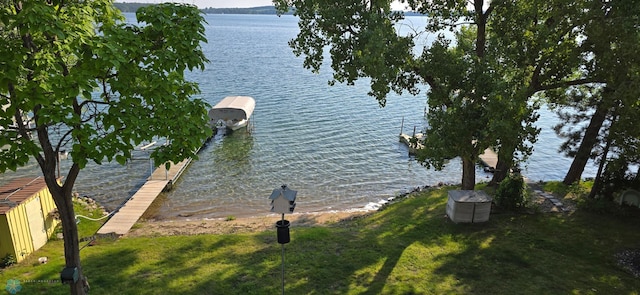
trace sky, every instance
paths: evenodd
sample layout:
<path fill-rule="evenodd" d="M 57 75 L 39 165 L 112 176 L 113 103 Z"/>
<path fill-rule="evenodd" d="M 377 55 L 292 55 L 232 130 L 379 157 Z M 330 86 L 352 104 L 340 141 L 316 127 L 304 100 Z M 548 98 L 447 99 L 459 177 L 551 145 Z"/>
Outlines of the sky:
<path fill-rule="evenodd" d="M 273 4 L 272 0 L 172 0 L 171 2 L 186 3 L 195 5 L 202 9 L 211 7 L 214 8 L 244 8 L 251 7 L 268 6 L 272 6 Z M 125 2 L 148 3 L 158 3 L 169 2 L 165 0 L 116 0 L 116 2 Z M 393 8 L 396 9 L 402 9 L 403 5 L 398 3 L 394 3 Z"/>

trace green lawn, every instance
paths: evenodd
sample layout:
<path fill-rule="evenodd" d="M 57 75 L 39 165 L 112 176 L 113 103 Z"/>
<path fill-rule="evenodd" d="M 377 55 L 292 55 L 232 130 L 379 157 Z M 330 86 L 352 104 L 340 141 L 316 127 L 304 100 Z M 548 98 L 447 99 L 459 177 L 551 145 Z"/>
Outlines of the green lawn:
<path fill-rule="evenodd" d="M 368 216 L 337 223 L 329 227 L 291 228 L 291 243 L 285 245 L 285 291 L 289 294 L 640 294 L 640 281 L 617 266 L 614 254 L 624 249 L 640 247 L 639 218 L 601 215 L 578 211 L 569 215 L 551 214 L 493 214 L 488 222 L 480 224 L 454 224 L 444 217 L 447 191 L 443 189 L 413 195 Z M 81 251 L 84 269 L 91 286 L 91 294 L 279 294 L 281 290 L 281 245 L 277 243 L 275 229 L 271 231 L 245 234 L 103 239 Z M 53 241 L 21 264 L 5 269 L 0 274 L 0 285 L 8 279 L 21 280 L 23 294 L 68 294 L 68 288 L 55 282 L 63 263 L 61 241 Z M 36 264 L 38 256 L 49 256 L 50 262 L 44 265 Z"/>

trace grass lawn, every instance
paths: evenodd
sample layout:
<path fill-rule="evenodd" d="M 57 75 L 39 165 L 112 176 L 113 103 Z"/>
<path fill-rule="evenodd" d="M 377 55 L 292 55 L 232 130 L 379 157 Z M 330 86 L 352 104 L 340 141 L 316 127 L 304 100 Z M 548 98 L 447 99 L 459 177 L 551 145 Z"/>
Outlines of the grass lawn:
<path fill-rule="evenodd" d="M 367 216 L 337 223 L 328 227 L 291 228 L 291 243 L 285 245 L 285 291 L 289 294 L 640 294 L 640 281 L 616 265 L 615 253 L 624 249 L 640 247 L 640 218 L 602 215 L 578 211 L 571 214 L 493 214 L 488 222 L 480 224 L 454 224 L 444 217 L 447 194 L 446 188 L 412 195 Z M 224 235 L 166 236 L 139 238 L 101 239 L 94 245 L 82 249 L 83 268 L 91 286 L 91 294 L 279 294 L 281 290 L 281 245 L 277 243 L 275 229 L 264 232 Z M 1 270 L 0 285 L 9 279 L 21 280 L 23 294 L 68 294 L 68 287 L 56 282 L 63 264 L 62 241 L 52 241 L 21 264 Z M 49 256 L 49 264 L 37 264 L 39 256 Z"/>

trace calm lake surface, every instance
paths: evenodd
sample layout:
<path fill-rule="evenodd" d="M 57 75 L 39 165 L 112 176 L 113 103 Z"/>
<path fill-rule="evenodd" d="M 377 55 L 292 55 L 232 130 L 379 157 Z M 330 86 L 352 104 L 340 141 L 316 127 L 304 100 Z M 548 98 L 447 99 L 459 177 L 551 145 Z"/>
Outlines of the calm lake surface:
<path fill-rule="evenodd" d="M 361 81 L 354 86 L 339 85 L 327 86 L 332 73 L 327 69 L 316 75 L 302 67 L 302 59 L 294 56 L 287 43 L 298 32 L 297 19 L 291 16 L 253 15 L 206 15 L 208 44 L 203 46 L 210 63 L 204 72 L 189 73 L 189 78 L 200 83 L 202 92 L 201 97 L 213 105 L 226 96 L 243 95 L 255 97 L 256 107 L 252 118 L 255 128 L 251 134 L 239 131 L 227 136 L 217 136 L 200 151 L 198 160 L 193 162 L 171 191 L 162 195 L 152 212 L 157 219 L 190 218 L 215 218 L 269 215 L 269 194 L 283 183 L 298 191 L 296 213 L 338 210 L 359 210 L 373 208 L 382 201 L 419 186 L 461 182 L 461 163 L 454 159 L 444 171 L 427 170 L 409 156 L 406 147 L 397 141 L 404 117 L 404 133 L 412 133 L 414 125 L 420 130 L 425 124 L 423 114 L 426 103 L 426 95 L 389 95 L 385 108 L 380 108 L 376 100 L 368 96 L 368 83 Z M 90 165 L 82 172 L 75 189 L 81 194 L 92 196 L 110 210 L 117 208 L 143 184 L 150 171 L 150 163 L 140 151 L 136 160 L 124 167 L 114 163 Z M 561 180 L 572 161 L 556 152 L 561 142 L 550 128 L 558 121 L 553 113 L 542 110 L 539 125 L 542 129 L 534 154 L 523 168 L 523 173 L 532 180 Z M 35 163 L 14 172 L 0 175 L 0 183 L 16 177 L 41 175 Z M 477 181 L 489 180 L 490 176 L 478 168 Z M 407 22 L 415 26 L 424 22 L 418 17 L 409 17 Z M 595 175 L 595 168 L 589 166 L 582 177 Z"/>

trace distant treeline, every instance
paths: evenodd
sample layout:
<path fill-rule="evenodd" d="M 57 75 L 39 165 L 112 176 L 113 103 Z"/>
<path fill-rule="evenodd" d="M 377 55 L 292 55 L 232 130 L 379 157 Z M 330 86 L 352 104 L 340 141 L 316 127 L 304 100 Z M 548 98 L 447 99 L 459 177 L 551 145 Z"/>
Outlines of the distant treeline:
<path fill-rule="evenodd" d="M 277 14 L 275 6 L 260 6 L 262 7 L 242 8 L 205 8 L 200 10 L 207 14 L 269 14 L 273 15 Z M 145 6 L 155 5 L 151 3 L 114 3 L 115 7 L 124 12 L 136 12 L 138 8 Z M 421 15 L 411 12 L 406 11 L 405 14 L 406 16 L 415 15 Z M 290 12 L 286 14 L 293 14 Z"/>
<path fill-rule="evenodd" d="M 263 7 L 241 8 L 209 8 L 199 9 L 203 12 L 209 14 L 271 14 L 276 15 L 276 10 L 275 6 L 261 6 Z M 115 7 L 124 12 L 136 12 L 138 8 L 155 4 L 151 3 L 114 3 Z"/>
<path fill-rule="evenodd" d="M 277 12 L 275 6 L 261 6 L 263 7 L 241 8 L 209 8 L 201 9 L 204 13 L 211 14 L 270 14 L 275 15 Z"/>

